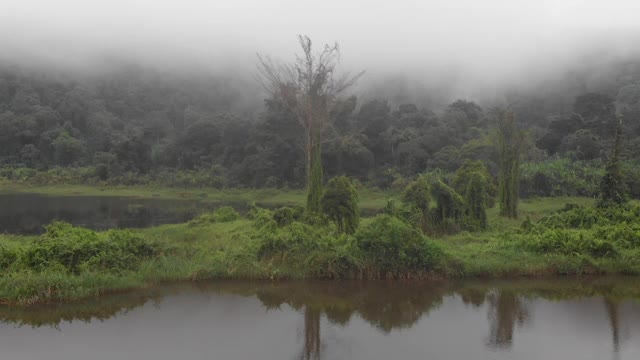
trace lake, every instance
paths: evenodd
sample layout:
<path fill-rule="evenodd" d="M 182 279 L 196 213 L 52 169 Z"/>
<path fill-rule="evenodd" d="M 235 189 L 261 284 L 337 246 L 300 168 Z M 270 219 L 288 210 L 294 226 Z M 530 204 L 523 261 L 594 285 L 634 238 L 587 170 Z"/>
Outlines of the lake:
<path fill-rule="evenodd" d="M 28 235 L 39 234 L 44 231 L 44 226 L 55 220 L 63 220 L 78 226 L 87 227 L 96 230 L 103 230 L 113 228 L 140 228 L 172 223 L 180 223 L 188 221 L 202 212 L 209 211 L 226 204 L 198 200 L 164 199 L 109 196 L 51 196 L 35 194 L 0 194 L 0 233 L 24 234 Z M 231 204 L 237 208 L 246 207 L 246 204 Z"/>
<path fill-rule="evenodd" d="M 138 360 L 179 359 L 269 360 L 298 359 L 360 359 L 364 360 L 413 359 L 461 360 L 468 359 L 569 359 L 592 360 L 640 358 L 640 286 L 635 278 L 576 279 L 409 283 L 389 282 L 328 281 L 259 283 L 227 281 L 172 285 L 115 295 L 72 304 L 33 307 L 28 309 L 0 307 L 0 347 L 5 359 L 92 360 L 134 359 Z"/>

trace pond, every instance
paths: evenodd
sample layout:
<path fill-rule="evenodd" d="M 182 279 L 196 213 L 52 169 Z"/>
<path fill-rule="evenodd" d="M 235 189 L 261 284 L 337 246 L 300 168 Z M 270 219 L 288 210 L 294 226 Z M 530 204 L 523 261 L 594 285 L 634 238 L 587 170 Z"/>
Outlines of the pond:
<path fill-rule="evenodd" d="M 276 360 L 289 359 L 360 359 L 364 360 L 413 359 L 461 360 L 466 359 L 594 359 L 639 359 L 640 354 L 640 286 L 636 279 L 616 278 L 586 279 L 409 283 L 375 282 L 279 282 L 273 283 L 217 282 L 171 285 L 143 291 L 125 293 L 73 304 L 27 308 L 0 307 L 0 345 L 5 359 L 94 360 L 130 359 L 143 360 L 174 359 Z"/>
<path fill-rule="evenodd" d="M 75 225 L 87 227 L 96 230 L 103 230 L 113 228 L 140 228 L 172 223 L 186 222 L 202 212 L 215 209 L 220 203 L 209 202 L 196 200 L 164 199 L 106 196 L 52 196 L 33 194 L 0 194 L 0 233 L 25 234 L 38 234 L 44 232 L 44 226 L 55 220 L 63 220 Z"/>

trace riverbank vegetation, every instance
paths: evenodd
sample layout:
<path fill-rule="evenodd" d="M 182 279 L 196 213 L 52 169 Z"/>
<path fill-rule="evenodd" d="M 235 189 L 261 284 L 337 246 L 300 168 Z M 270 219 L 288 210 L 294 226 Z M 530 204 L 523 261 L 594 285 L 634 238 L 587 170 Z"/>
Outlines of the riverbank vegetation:
<path fill-rule="evenodd" d="M 0 298 L 4 303 L 25 305 L 78 299 L 171 281 L 191 281 L 209 279 L 259 279 L 263 280 L 328 278 L 333 279 L 441 279 L 446 278 L 608 274 L 640 275 L 640 207 L 635 203 L 605 208 L 594 207 L 594 198 L 541 198 L 520 202 L 520 220 L 500 217 L 498 207 L 487 209 L 488 227 L 486 231 L 470 230 L 447 234 L 434 227 L 423 233 L 421 219 L 413 217 L 412 207 L 401 201 L 396 207 L 406 210 L 392 213 L 386 205 L 379 216 L 362 218 L 356 231 L 351 235 L 339 230 L 337 225 L 320 217 L 312 218 L 305 214 L 302 200 L 297 207 L 269 210 L 254 207 L 245 218 L 227 207 L 184 224 L 167 225 L 146 229 L 97 232 L 60 223 L 51 224 L 41 237 L 0 235 L 2 276 L 0 280 Z M 432 204 L 430 210 L 435 214 L 437 207 Z"/>

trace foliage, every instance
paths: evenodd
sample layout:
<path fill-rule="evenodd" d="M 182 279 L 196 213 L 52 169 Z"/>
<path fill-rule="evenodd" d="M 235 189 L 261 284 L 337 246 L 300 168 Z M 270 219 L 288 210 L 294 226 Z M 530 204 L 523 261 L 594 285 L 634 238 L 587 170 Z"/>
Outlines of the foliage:
<path fill-rule="evenodd" d="M 605 169 L 605 174 L 602 179 L 600 185 L 600 198 L 598 204 L 598 206 L 604 207 L 621 204 L 627 201 L 626 192 L 620 165 L 620 154 L 622 143 L 622 120 L 620 119 L 616 128 L 616 133 L 614 145 L 608 162 Z"/>
<path fill-rule="evenodd" d="M 317 121 L 324 126 L 309 128 L 316 137 L 308 141 L 322 143 L 321 155 L 324 175 L 326 179 L 343 174 L 382 188 L 401 191 L 407 179 L 436 168 L 454 172 L 464 160 L 482 160 L 493 177 L 499 179 L 500 153 L 489 144 L 496 138 L 485 105 L 460 99 L 439 110 L 425 102 L 413 103 L 397 102 L 406 95 L 393 85 L 371 90 L 374 98 L 361 102 L 355 96 L 313 97 L 309 87 L 280 86 L 281 94 L 269 94 L 263 106 L 248 99 L 256 98 L 255 84 L 240 91 L 235 80 L 213 75 L 204 77 L 197 73 L 170 73 L 134 66 L 116 66 L 107 74 L 80 75 L 52 69 L 36 70 L 20 65 L 10 66 L 0 64 L 0 167 L 13 169 L 3 177 L 14 181 L 42 184 L 140 185 L 186 187 L 288 187 L 305 188 L 311 160 L 305 128 L 299 117 L 305 104 L 317 105 Z M 606 86 L 596 85 L 587 94 L 578 86 L 568 91 L 565 84 L 531 96 L 528 92 L 510 95 L 510 103 L 519 123 L 525 126 L 539 148 L 522 152 L 523 161 L 547 162 L 565 159 L 570 167 L 559 175 L 556 168 L 529 174 L 524 164 L 521 185 L 521 196 L 538 196 L 559 194 L 589 196 L 598 193 L 598 182 L 592 180 L 604 148 L 613 142 L 616 108 L 631 120 L 638 114 L 637 86 L 640 72 L 629 64 L 617 64 Z M 630 164 L 638 161 L 638 131 L 630 120 L 624 124 L 629 146 L 625 147 Z M 294 71 L 292 83 L 300 85 L 313 79 L 325 85 L 341 77 L 306 76 Z M 640 195 L 640 181 L 622 165 L 626 183 L 633 195 Z M 337 48 L 329 46 L 329 62 L 337 71 Z M 582 171 L 573 161 L 593 165 Z M 452 182 L 451 186 L 461 195 L 465 190 Z M 303 38 L 302 46 L 311 49 L 310 42 Z M 547 160 L 539 150 L 555 157 Z M 312 97 L 318 102 L 304 102 Z"/>
<path fill-rule="evenodd" d="M 452 182 L 451 183 L 454 190 L 460 194 L 464 194 L 466 191 L 470 177 L 477 173 L 483 176 L 486 182 L 487 200 L 487 207 L 493 207 L 493 199 L 496 195 L 497 189 L 493 178 L 489 172 L 486 165 L 481 160 L 468 160 L 463 163 L 461 167 L 457 169 L 453 176 Z"/>
<path fill-rule="evenodd" d="M 113 230 L 103 234 L 99 234 L 87 229 L 75 227 L 69 224 L 61 222 L 56 222 L 47 226 L 44 234 L 23 251 L 21 258 L 16 261 L 29 269 L 44 271 L 48 269 L 63 269 L 71 273 L 77 273 L 94 270 L 101 270 L 105 271 L 133 269 L 144 259 L 155 255 L 161 250 L 154 244 L 149 242 L 127 230 Z"/>
<path fill-rule="evenodd" d="M 357 247 L 362 251 L 365 257 L 382 276 L 388 273 L 393 274 L 400 274 L 407 271 L 422 271 L 434 269 L 442 259 L 444 253 L 439 248 L 419 231 L 405 222 L 395 217 L 387 215 L 378 215 L 367 225 L 360 228 L 355 235 Z"/>
<path fill-rule="evenodd" d="M 517 218 L 518 214 L 517 208 L 519 195 L 518 189 L 520 176 L 520 167 L 521 159 L 525 137 L 523 132 L 517 128 L 515 116 L 513 112 L 509 112 L 502 110 L 498 110 L 497 145 L 500 156 L 499 187 L 499 196 L 500 214 L 506 217 Z"/>
<path fill-rule="evenodd" d="M 436 207 L 432 217 L 435 223 L 440 227 L 442 231 L 449 232 L 455 232 L 464 213 L 464 201 L 461 195 L 457 193 L 454 189 L 445 184 L 442 180 L 438 179 L 431 184 L 431 194 L 436 202 Z"/>
<path fill-rule="evenodd" d="M 326 227 L 311 225 L 299 222 L 294 222 L 281 228 L 262 228 L 259 233 L 255 235 L 257 260 L 266 261 L 273 263 L 284 263 L 290 266 L 295 266 L 306 273 L 318 277 L 343 278 L 355 276 L 358 266 L 358 261 L 349 238 L 342 236 L 336 236 L 330 233 Z"/>
<path fill-rule="evenodd" d="M 464 194 L 465 210 L 465 223 L 469 228 L 483 230 L 487 228 L 488 223 L 486 211 L 488 194 L 487 196 L 487 186 L 488 182 L 484 174 L 480 172 L 476 172 L 468 175 L 467 187 Z"/>
<path fill-rule="evenodd" d="M 536 223 L 529 222 L 521 227 L 521 234 L 516 236 L 515 242 L 528 249 L 536 252 L 545 254 L 554 253 L 566 255 L 582 254 L 598 258 L 603 257 L 616 258 L 622 249 L 634 248 L 640 244 L 640 228 L 637 224 L 640 219 L 640 206 L 634 206 L 586 207 L 568 203 L 562 210 L 545 216 Z"/>
<path fill-rule="evenodd" d="M 419 223 L 423 231 L 428 227 L 428 219 L 430 212 L 430 202 L 431 198 L 430 191 L 430 185 L 425 177 L 419 177 L 418 179 L 410 183 L 403 192 L 402 199 L 403 203 L 413 209 L 417 209 L 421 214 Z"/>
<path fill-rule="evenodd" d="M 329 219 L 335 223 L 340 233 L 353 234 L 357 229 L 360 219 L 358 203 L 359 202 L 358 191 L 349 178 L 341 175 L 330 180 L 327 185 L 321 200 L 321 207 L 323 212 Z"/>
<path fill-rule="evenodd" d="M 273 219 L 277 224 L 280 227 L 284 226 L 289 225 L 294 221 L 294 212 L 292 208 L 288 207 L 282 207 L 273 211 Z"/>
<path fill-rule="evenodd" d="M 386 278 L 493 276 L 539 276 L 555 274 L 640 274 L 640 206 L 628 204 L 603 208 L 592 207 L 593 199 L 579 198 L 566 199 L 546 198 L 523 202 L 521 210 L 530 219 L 520 228 L 513 220 L 504 219 L 492 224 L 493 231 L 471 233 L 467 232 L 431 239 L 424 237 L 416 225 L 414 216 L 421 217 L 421 211 L 411 204 L 388 203 L 384 215 L 364 219 L 354 235 L 337 234 L 334 227 L 320 223 L 310 224 L 296 220 L 287 225 L 277 226 L 273 211 L 252 207 L 247 218 L 229 222 L 216 222 L 196 227 L 176 224 L 131 231 L 94 232 L 64 224 L 52 225 L 41 238 L 0 235 L 0 266 L 4 271 L 0 281 L 0 301 L 13 304 L 30 304 L 93 297 L 112 291 L 151 286 L 159 282 L 179 280 L 224 279 Z M 498 218 L 498 209 L 491 209 L 488 215 L 491 220 Z M 561 208 L 565 201 L 573 202 Z M 291 211 L 300 214 L 299 208 Z"/>
<path fill-rule="evenodd" d="M 188 224 L 191 226 L 197 226 L 219 222 L 230 222 L 238 220 L 240 217 L 239 213 L 232 207 L 228 206 L 222 206 L 216 210 L 212 213 L 203 214 L 191 220 Z"/>
<path fill-rule="evenodd" d="M 522 167 L 520 185 L 520 194 L 525 197 L 538 196 L 596 196 L 599 192 L 598 185 L 603 175 L 603 165 L 600 160 L 588 161 L 573 161 L 567 158 L 554 158 L 543 161 L 523 163 Z"/>

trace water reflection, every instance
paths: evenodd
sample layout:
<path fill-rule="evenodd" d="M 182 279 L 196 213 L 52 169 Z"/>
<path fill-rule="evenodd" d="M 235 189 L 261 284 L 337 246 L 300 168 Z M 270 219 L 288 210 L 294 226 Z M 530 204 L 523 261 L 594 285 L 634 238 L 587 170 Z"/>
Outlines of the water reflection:
<path fill-rule="evenodd" d="M 320 324 L 321 310 L 306 306 L 304 312 L 304 342 L 300 357 L 301 360 L 310 360 L 321 359 L 321 347 Z"/>
<path fill-rule="evenodd" d="M 490 292 L 487 298 L 489 308 L 488 315 L 490 326 L 490 334 L 486 345 L 492 348 L 510 348 L 513 342 L 514 332 L 515 326 L 522 326 L 530 319 L 529 311 L 525 302 L 518 294 L 510 290 L 498 290 Z"/>
<path fill-rule="evenodd" d="M 160 317 L 167 307 L 186 306 L 184 311 L 191 309 L 206 309 L 207 304 L 219 304 L 219 300 L 230 296 L 256 301 L 271 316 L 294 312 L 299 320 L 297 331 L 290 339 L 298 345 L 290 358 L 309 360 L 315 359 L 352 357 L 335 338 L 351 346 L 363 343 L 364 348 L 376 348 L 379 344 L 366 342 L 377 333 L 389 336 L 376 341 L 389 341 L 391 348 L 399 338 L 414 339 L 400 350 L 411 351 L 410 344 L 425 344 L 421 351 L 435 352 L 448 346 L 449 352 L 458 349 L 478 352 L 477 344 L 492 354 L 477 358 L 503 358 L 496 354 L 527 349 L 538 351 L 543 337 L 548 334 L 562 338 L 568 336 L 567 351 L 576 351 L 575 343 L 587 347 L 591 345 L 603 352 L 600 345 L 590 343 L 600 335 L 600 329 L 606 329 L 606 343 L 611 343 L 611 349 L 595 357 L 608 353 L 612 359 L 624 359 L 624 349 L 632 345 L 629 325 L 640 334 L 640 307 L 636 302 L 640 297 L 640 285 L 633 279 L 617 278 L 577 279 L 547 281 L 541 280 L 455 283 L 445 282 L 420 283 L 370 282 L 280 282 L 275 283 L 215 282 L 170 285 L 142 291 L 121 294 L 73 304 L 27 308 L 0 307 L 0 320 L 7 324 L 38 327 L 45 326 L 55 327 L 77 319 L 90 324 L 126 317 L 151 301 L 158 309 Z M 238 331 L 261 318 L 251 311 L 253 318 L 232 317 L 239 325 Z M 229 325 L 212 323 L 208 326 L 221 328 L 215 331 L 233 332 Z M 526 333 L 541 328 L 538 340 L 527 339 Z M 372 333 L 364 337 L 352 337 L 367 331 Z M 567 323 L 576 320 L 575 327 L 565 327 Z M 368 354 L 374 358 L 384 358 L 382 354 Z M 209 299 L 200 305 L 197 299 Z M 422 354 L 416 350 L 414 358 Z M 482 314 L 483 320 L 473 314 Z"/>
<path fill-rule="evenodd" d="M 27 234 L 39 234 L 43 232 L 44 226 L 55 220 L 61 220 L 69 222 L 75 225 L 82 226 L 97 230 L 103 230 L 113 228 L 142 228 L 171 223 L 180 223 L 188 221 L 202 212 L 209 211 L 223 205 L 232 205 L 240 210 L 246 208 L 246 204 L 219 203 L 195 200 L 165 199 L 106 196 L 49 196 L 33 194 L 0 194 L 0 233 Z"/>
<path fill-rule="evenodd" d="M 604 302 L 606 310 L 607 315 L 611 329 L 612 345 L 614 355 L 614 359 L 619 359 L 620 340 L 620 336 L 619 313 L 618 314 L 619 306 L 619 301 L 615 299 L 609 297 L 605 297 Z"/>

